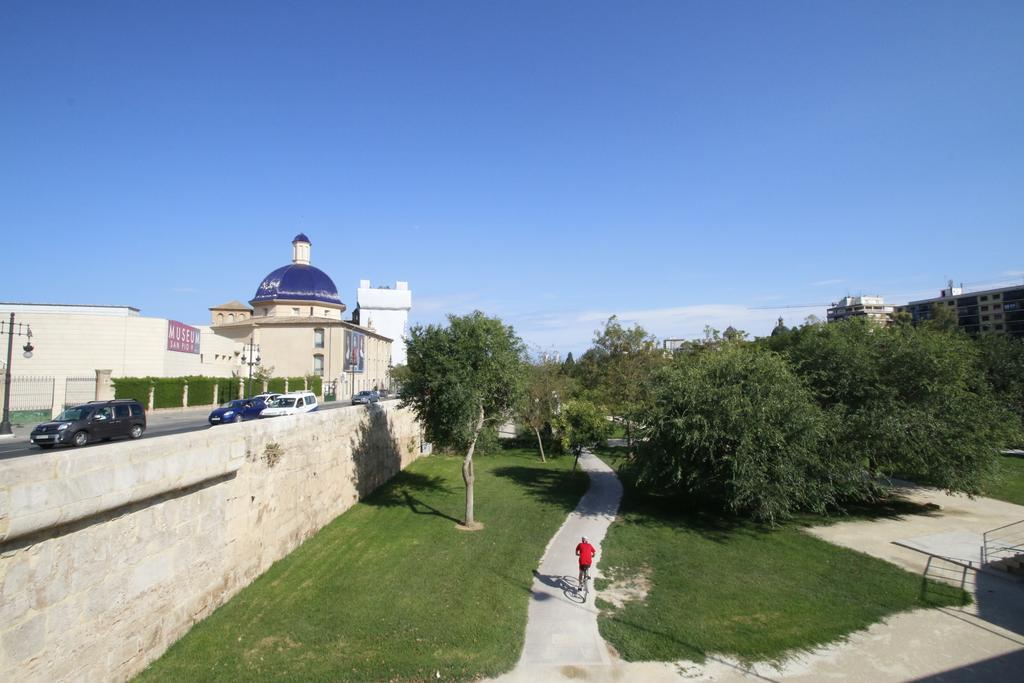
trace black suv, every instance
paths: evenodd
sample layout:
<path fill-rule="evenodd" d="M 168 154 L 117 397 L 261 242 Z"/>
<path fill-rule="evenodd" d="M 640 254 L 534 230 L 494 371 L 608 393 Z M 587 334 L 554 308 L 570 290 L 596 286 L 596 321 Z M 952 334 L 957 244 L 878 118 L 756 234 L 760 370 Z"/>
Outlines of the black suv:
<path fill-rule="evenodd" d="M 145 411 L 140 403 L 134 400 L 110 400 L 91 402 L 66 409 L 52 421 L 37 425 L 30 434 L 30 441 L 41 448 L 47 449 L 59 444 L 71 444 L 77 447 L 83 446 L 90 442 L 106 440 L 116 437 L 126 436 L 136 439 L 141 437 L 146 427 Z"/>

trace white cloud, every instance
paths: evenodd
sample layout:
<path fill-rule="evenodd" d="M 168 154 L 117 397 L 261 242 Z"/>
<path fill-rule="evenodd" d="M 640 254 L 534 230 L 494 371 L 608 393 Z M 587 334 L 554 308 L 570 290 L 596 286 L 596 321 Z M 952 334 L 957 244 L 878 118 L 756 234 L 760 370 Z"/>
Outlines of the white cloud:
<path fill-rule="evenodd" d="M 1024 278 L 1024 270 L 1011 270 L 1009 271 L 1004 271 L 1004 275 L 1009 277 L 1018 278 Z"/>

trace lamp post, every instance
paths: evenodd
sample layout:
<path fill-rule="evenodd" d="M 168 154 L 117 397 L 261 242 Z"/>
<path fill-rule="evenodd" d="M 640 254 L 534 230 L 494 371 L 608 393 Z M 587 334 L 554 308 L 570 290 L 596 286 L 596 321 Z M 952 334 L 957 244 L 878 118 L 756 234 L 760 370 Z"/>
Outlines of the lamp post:
<path fill-rule="evenodd" d="M 251 395 L 251 384 L 253 369 L 254 365 L 258 367 L 261 361 L 259 347 L 254 341 L 252 335 L 248 344 L 248 357 L 244 346 L 241 358 L 242 363 L 248 366 L 248 380 L 246 388 L 246 393 Z"/>
<path fill-rule="evenodd" d="M 8 344 L 4 377 L 4 394 L 2 414 L 2 420 L 0 420 L 0 435 L 9 435 L 13 433 L 10 418 L 11 366 L 13 354 L 13 336 L 27 336 L 27 341 L 23 347 L 23 355 L 26 359 L 31 358 L 34 348 L 31 342 L 32 332 L 28 324 L 20 323 L 15 328 L 15 313 L 12 312 L 6 330 L 4 330 L 4 323 L 0 321 L 0 335 L 6 333 L 8 337 Z"/>

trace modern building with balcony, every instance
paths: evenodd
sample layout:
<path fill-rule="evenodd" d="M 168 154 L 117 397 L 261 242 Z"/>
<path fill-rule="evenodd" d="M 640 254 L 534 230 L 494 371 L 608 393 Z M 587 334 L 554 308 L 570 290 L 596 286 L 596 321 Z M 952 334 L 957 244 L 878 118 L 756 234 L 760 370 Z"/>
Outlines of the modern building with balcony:
<path fill-rule="evenodd" d="M 846 296 L 838 302 L 834 302 L 827 310 L 827 321 L 831 323 L 857 317 L 864 317 L 884 325 L 889 324 L 895 310 L 894 306 L 885 304 L 883 296 Z"/>

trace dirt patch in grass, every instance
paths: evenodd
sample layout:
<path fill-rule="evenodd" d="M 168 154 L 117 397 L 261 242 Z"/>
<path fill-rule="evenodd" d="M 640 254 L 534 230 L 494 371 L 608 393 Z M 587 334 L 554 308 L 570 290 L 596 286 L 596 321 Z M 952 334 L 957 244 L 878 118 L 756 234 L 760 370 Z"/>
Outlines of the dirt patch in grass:
<path fill-rule="evenodd" d="M 650 583 L 651 568 L 647 565 L 642 565 L 637 572 L 629 576 L 611 581 L 600 593 L 602 599 L 618 609 L 622 608 L 628 603 L 645 601 L 650 589 Z"/>

